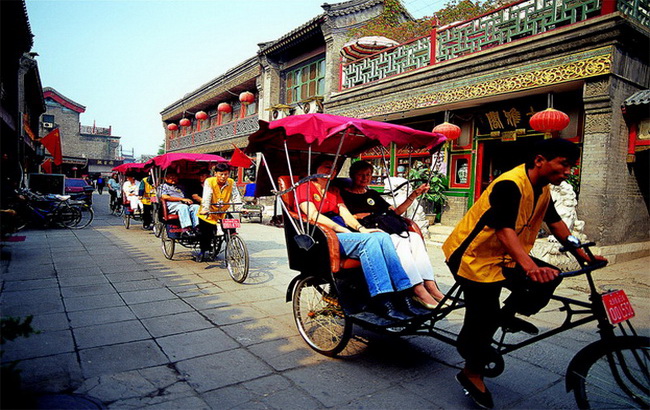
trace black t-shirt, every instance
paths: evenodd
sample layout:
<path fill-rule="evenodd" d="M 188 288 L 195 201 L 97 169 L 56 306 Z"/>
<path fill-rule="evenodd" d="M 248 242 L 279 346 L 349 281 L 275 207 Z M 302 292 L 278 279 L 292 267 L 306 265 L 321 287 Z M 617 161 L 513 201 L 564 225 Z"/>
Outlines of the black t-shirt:
<path fill-rule="evenodd" d="M 358 194 L 352 193 L 344 189 L 340 189 L 340 194 L 346 206 L 352 214 L 363 213 L 372 213 L 383 212 L 389 209 L 390 205 L 382 198 L 380 193 L 374 190 L 370 189 L 364 194 Z"/>
<path fill-rule="evenodd" d="M 491 207 L 487 221 L 487 225 L 495 229 L 510 228 L 515 229 L 521 198 L 521 194 L 515 182 L 508 180 L 504 180 L 495 184 L 490 195 L 489 199 Z M 543 220 L 547 223 L 553 223 L 562 220 L 555 208 L 553 201 L 551 199 Z M 541 189 L 534 190 L 535 200 L 536 203 L 541 193 Z"/>

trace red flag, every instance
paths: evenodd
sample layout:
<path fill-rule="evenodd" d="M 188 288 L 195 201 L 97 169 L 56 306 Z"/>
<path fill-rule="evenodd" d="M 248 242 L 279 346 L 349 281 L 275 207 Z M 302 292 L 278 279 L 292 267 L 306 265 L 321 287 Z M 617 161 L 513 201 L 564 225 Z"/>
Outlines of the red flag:
<path fill-rule="evenodd" d="M 40 142 L 50 153 L 53 157 L 55 165 L 61 165 L 62 161 L 62 153 L 61 142 L 59 130 L 58 128 L 52 131 L 42 138 Z"/>
<path fill-rule="evenodd" d="M 248 168 L 253 164 L 253 161 L 240 149 L 233 144 L 235 149 L 229 163 L 230 166 Z"/>
<path fill-rule="evenodd" d="M 45 173 L 50 174 L 52 173 L 52 160 L 48 158 L 48 159 L 44 161 L 41 165 L 41 167 Z"/>

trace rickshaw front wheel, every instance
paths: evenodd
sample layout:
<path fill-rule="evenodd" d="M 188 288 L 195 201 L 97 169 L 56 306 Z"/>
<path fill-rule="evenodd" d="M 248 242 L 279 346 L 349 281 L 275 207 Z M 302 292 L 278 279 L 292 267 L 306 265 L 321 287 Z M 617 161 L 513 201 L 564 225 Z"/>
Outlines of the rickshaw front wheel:
<path fill-rule="evenodd" d="M 328 356 L 335 356 L 345 348 L 351 337 L 352 331 L 352 323 L 341 307 L 336 290 L 332 283 L 322 278 L 314 276 L 309 276 L 302 279 L 296 284 L 293 295 L 293 307 L 294 317 L 300 334 L 310 347 L 321 354 Z"/>
<path fill-rule="evenodd" d="M 124 212 L 123 215 L 123 223 L 126 229 L 129 229 L 130 225 L 130 223 L 131 215 L 126 212 Z"/>
<path fill-rule="evenodd" d="M 231 277 L 235 282 L 242 283 L 247 279 L 249 268 L 249 256 L 247 248 L 243 240 L 237 235 L 235 234 L 230 236 L 230 238 L 227 242 L 225 250 L 225 256 L 226 266 Z"/>
<path fill-rule="evenodd" d="M 174 254 L 175 248 L 175 240 L 169 237 L 166 226 L 163 226 L 161 232 L 162 250 L 165 257 L 170 260 L 172 259 Z"/>

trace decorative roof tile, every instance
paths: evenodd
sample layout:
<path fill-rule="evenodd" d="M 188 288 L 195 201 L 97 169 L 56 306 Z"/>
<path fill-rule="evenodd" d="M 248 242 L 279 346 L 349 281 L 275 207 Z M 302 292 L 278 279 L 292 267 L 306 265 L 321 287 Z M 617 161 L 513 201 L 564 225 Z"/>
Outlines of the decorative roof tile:
<path fill-rule="evenodd" d="M 639 105 L 646 105 L 650 104 L 650 89 L 645 89 L 647 90 L 642 90 L 635 93 L 631 96 L 626 99 L 623 104 L 624 106 Z"/>

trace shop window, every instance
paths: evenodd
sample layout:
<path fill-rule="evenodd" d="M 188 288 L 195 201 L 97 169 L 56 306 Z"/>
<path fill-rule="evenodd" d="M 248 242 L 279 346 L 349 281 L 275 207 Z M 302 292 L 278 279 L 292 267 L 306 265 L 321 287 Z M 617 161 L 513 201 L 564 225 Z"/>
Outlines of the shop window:
<path fill-rule="evenodd" d="M 318 60 L 309 62 L 301 66 L 293 68 L 285 73 L 285 90 L 286 88 L 285 100 L 286 104 L 290 104 L 299 102 L 311 97 L 320 96 L 324 95 L 325 91 L 325 60 L 322 58 Z"/>
<path fill-rule="evenodd" d="M 471 154 L 452 154 L 451 157 L 450 188 L 470 188 L 471 163 Z"/>

